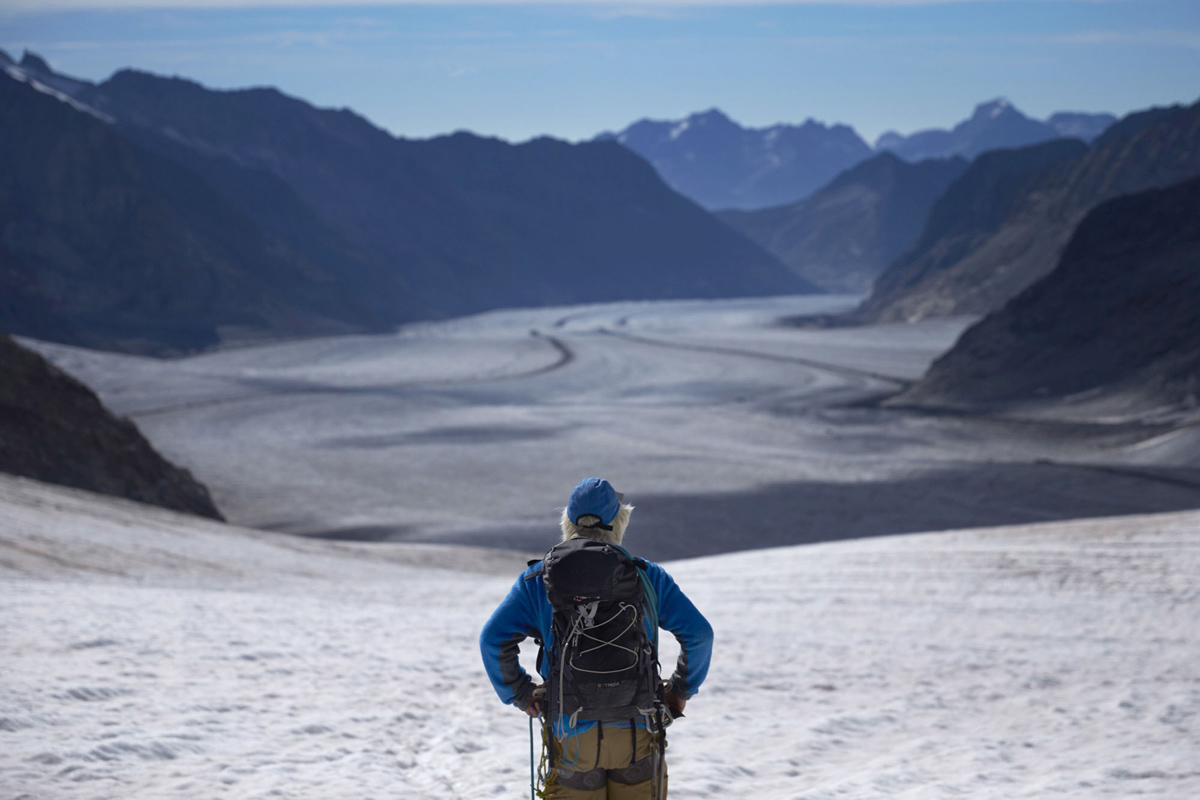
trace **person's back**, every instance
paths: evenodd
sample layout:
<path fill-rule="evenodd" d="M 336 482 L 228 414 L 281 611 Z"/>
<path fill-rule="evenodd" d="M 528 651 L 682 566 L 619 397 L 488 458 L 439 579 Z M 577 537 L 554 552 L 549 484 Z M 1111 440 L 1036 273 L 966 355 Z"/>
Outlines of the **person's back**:
<path fill-rule="evenodd" d="M 712 628 L 663 568 L 633 557 L 620 546 L 632 511 L 607 481 L 591 477 L 575 487 L 561 521 L 563 541 L 523 573 L 482 630 L 480 645 L 487 673 L 501 699 L 543 720 L 549 745 L 546 797 L 572 800 L 661 800 L 665 797 L 664 728 L 705 680 L 712 649 Z M 660 626 L 674 633 L 682 648 L 673 676 L 663 685 L 657 672 L 657 630 Z M 519 643 L 532 636 L 545 648 L 537 666 L 545 682 L 540 688 L 518 663 Z"/>

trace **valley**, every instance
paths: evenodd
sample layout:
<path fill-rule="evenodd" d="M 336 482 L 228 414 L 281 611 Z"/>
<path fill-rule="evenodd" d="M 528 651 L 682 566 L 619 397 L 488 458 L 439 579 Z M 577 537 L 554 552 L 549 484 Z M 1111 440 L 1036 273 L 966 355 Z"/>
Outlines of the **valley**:
<path fill-rule="evenodd" d="M 857 298 L 795 296 L 765 299 L 648 302 L 500 311 L 455 320 L 406 326 L 394 335 L 322 338 L 223 350 L 182 359 L 162 360 L 25 341 L 94 388 L 112 410 L 131 417 L 161 453 L 192 470 L 230 521 L 255 528 L 337 539 L 476 545 L 538 554 L 553 541 L 564 488 L 593 473 L 609 477 L 636 505 L 639 548 L 648 558 L 663 559 L 875 535 L 1200 507 L 1200 475 L 1185 457 L 1140 458 L 1140 445 L 1156 436 L 1187 435 L 1128 420 L 1115 424 L 920 413 L 878 406 L 916 380 L 971 320 L 941 319 L 914 324 L 807 330 L 781 325 L 782 318 L 849 308 Z"/>

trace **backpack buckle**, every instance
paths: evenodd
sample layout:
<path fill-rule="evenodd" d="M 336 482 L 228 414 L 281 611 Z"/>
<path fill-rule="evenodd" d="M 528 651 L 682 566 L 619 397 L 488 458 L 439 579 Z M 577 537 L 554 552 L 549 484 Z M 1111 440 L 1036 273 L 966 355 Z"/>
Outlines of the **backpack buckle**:
<path fill-rule="evenodd" d="M 592 628 L 595 624 L 595 617 L 598 610 L 599 601 L 595 601 L 588 603 L 581 603 L 578 607 L 579 614 L 585 628 Z"/>

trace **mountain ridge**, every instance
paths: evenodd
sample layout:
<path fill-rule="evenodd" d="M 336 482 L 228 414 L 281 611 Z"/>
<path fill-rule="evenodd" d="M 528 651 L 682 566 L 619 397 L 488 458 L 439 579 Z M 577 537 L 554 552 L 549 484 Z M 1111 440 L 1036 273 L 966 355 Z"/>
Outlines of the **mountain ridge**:
<path fill-rule="evenodd" d="M 516 145 L 463 133 L 426 140 L 399 140 L 350 110 L 321 110 L 272 88 L 215 91 L 189 80 L 124 69 L 98 85 L 78 81 L 71 96 L 36 91 L 43 62 L 27 57 L 28 69 L 6 65 L 5 86 L 25 85 L 24 102 L 59 101 L 56 115 L 63 126 L 70 112 L 88 111 L 93 139 L 113 151 L 104 161 L 128 164 L 122 181 L 153 200 L 163 221 L 120 240 L 128 246 L 182 247 L 174 260 L 155 257 L 146 264 L 175 263 L 208 281 L 223 274 L 226 288 L 209 294 L 216 306 L 196 307 L 204 292 L 178 295 L 190 311 L 143 319 L 137 331 L 100 330 L 110 323 L 94 315 L 68 332 L 65 320 L 45 325 L 10 312 L 6 322 L 22 333 L 53 336 L 62 341 L 146 352 L 188 351 L 236 337 L 383 330 L 402 322 L 467 314 L 505 306 L 531 306 L 605 300 L 767 295 L 816 291 L 768 254 L 670 190 L 644 161 L 615 143 L 571 144 L 544 138 Z M 53 306 L 64 299 L 46 287 L 68 285 L 51 277 L 66 268 L 11 240 L 7 252 L 26 260 L 0 273 L 27 294 L 40 285 Z M 106 275 L 119 274 L 106 269 L 86 271 L 99 299 Z M 88 194 L 65 190 L 46 196 L 45 203 L 59 203 Z M 107 247 L 86 245 L 73 258 L 87 260 Z M 182 258 L 183 251 L 204 254 L 207 266 Z M 85 182 L 95 168 L 73 171 Z M 72 216 L 88 226 L 90 210 Z M 91 226 L 97 237 L 114 228 Z M 193 326 L 172 339 L 169 330 Z M 177 296 L 162 283 L 162 298 Z M 47 204 L 43 220 L 58 214 Z"/>
<path fill-rule="evenodd" d="M 924 378 L 894 400 L 892 404 L 975 409 L 1002 408 L 1013 403 L 1060 404 L 1069 396 L 1096 392 L 1128 395 L 1126 411 L 1140 407 L 1161 415 L 1167 407 L 1195 416 L 1200 396 L 1200 177 L 1174 185 L 1111 199 L 1093 208 L 1077 227 L 1056 269 L 964 333 L 956 345 L 933 364 Z"/>
<path fill-rule="evenodd" d="M 914 248 L 886 269 L 854 317 L 858 321 L 913 321 L 932 316 L 977 315 L 992 312 L 1053 269 L 1077 224 L 1098 203 L 1116 196 L 1166 186 L 1200 174 L 1200 102 L 1181 110 L 1137 112 L 1113 127 L 1113 131 L 1098 138 L 1091 148 L 1035 166 L 1018 189 L 988 200 L 989 187 L 959 205 L 969 210 L 976 203 L 992 203 L 993 211 L 986 224 L 967 224 L 968 238 L 939 240 L 935 229 Z M 1052 141 L 1009 153 L 1036 153 L 1039 148 L 1064 146 Z M 951 219 L 959 212 L 949 205 L 944 218 Z M 934 225 L 938 217 L 936 207 L 929 220 Z"/>
<path fill-rule="evenodd" d="M 1058 138 L 1077 138 L 1090 142 L 1117 120 L 1111 113 L 1091 114 L 1080 112 L 1057 112 L 1044 122 L 1028 117 L 1022 113 L 1006 98 L 1001 97 L 977 105 L 970 116 L 949 130 L 936 128 L 920 130 L 906 136 L 893 131 L 886 132 L 877 139 L 874 146 L 876 150 L 888 150 L 909 161 L 960 156 L 972 159 L 989 150 L 1018 148 Z"/>
<path fill-rule="evenodd" d="M 262 231 L 210 191 L 200 179 L 163 162 L 120 137 L 109 124 L 25 83 L 0 73 L 1 138 L 0 217 L 5 223 L 0 243 L 8 265 L 5 275 L 29 298 L 38 298 L 36 307 L 0 309 L 0 323 L 11 332 L 89 346 L 159 354 L 186 352 L 218 343 L 221 327 L 240 326 L 332 333 L 363 329 L 365 313 L 358 304 L 343 305 L 336 292 L 305 295 L 304 284 L 332 280 Z M 155 173 L 161 166 L 167 170 L 156 183 Z M 180 202 L 172 202 L 163 189 L 175 194 Z"/>
<path fill-rule="evenodd" d="M 779 123 L 760 128 L 742 126 L 716 107 L 674 120 L 642 118 L 617 131 L 604 131 L 594 138 L 615 140 L 647 159 L 671 187 L 712 211 L 748 211 L 796 203 L 811 196 L 839 174 L 881 152 L 892 152 L 910 163 L 959 156 L 971 159 L 988 150 L 1018 147 L 1052 139 L 1072 137 L 1092 141 L 1117 119 L 1108 113 L 1056 112 L 1044 122 L 1026 117 L 1005 98 L 978 104 L 971 116 L 956 125 L 953 130 L 925 129 L 906 136 L 893 131 L 885 132 L 870 146 L 850 126 L 840 123 L 826 125 L 810 117 L 800 124 Z"/>
<path fill-rule="evenodd" d="M 798 125 L 780 123 L 764 128 L 743 128 L 718 109 L 713 108 L 678 120 L 638 120 L 620 131 L 599 133 L 593 140 L 615 140 L 649 161 L 673 188 L 709 210 L 733 208 L 755 208 L 797 201 L 817 190 L 843 170 L 871 156 L 871 149 L 850 126 L 842 124 L 825 125 L 811 118 Z"/>
<path fill-rule="evenodd" d="M 795 204 L 752 211 L 717 211 L 717 217 L 762 245 L 801 276 L 828 291 L 865 294 L 875 277 L 901 253 L 914 244 L 936 199 L 969 165 L 961 158 L 930 160 L 911 164 L 886 151 L 844 171 L 821 190 Z"/>
<path fill-rule="evenodd" d="M 493 308 L 496 296 L 510 295 L 512 305 L 558 303 L 588 298 L 587 290 L 602 292 L 596 299 L 624 299 L 612 284 L 598 285 L 588 270 L 579 270 L 580 290 L 568 289 L 565 276 L 554 282 L 548 263 L 529 274 L 529 261 L 638 263 L 639 285 L 648 287 L 645 298 L 685 296 L 692 281 L 702 297 L 752 287 L 752 292 L 807 291 L 812 288 L 776 275 L 772 257 L 742 242 L 674 198 L 640 159 L 624 157 L 625 149 L 605 143 L 571 145 L 544 137 L 516 145 L 463 132 L 421 141 L 394 138 L 353 112 L 320 110 L 271 89 L 214 93 L 195 84 L 125 71 L 95 89 L 90 101 L 125 124 L 152 131 L 169 122 L 193 149 L 215 152 L 276 174 L 311 207 L 347 237 L 385 263 L 407 265 L 405 284 L 426 304 L 424 317 L 455 315 Z M 748 286 L 740 287 L 736 272 L 723 276 L 700 269 L 671 279 L 687 260 L 711 264 L 718 258 L 728 259 L 731 268 L 743 261 Z M 649 229 L 644 212 L 657 207 L 662 230 L 690 234 L 671 239 Z M 582 251 L 559 233 L 549 240 L 543 233 L 573 228 L 576 240 L 588 239 L 592 249 Z M 665 257 L 656 261 L 627 244 L 636 240 Z M 242 112 L 261 101 L 268 106 L 254 120 Z M 658 273 L 667 283 L 656 288 L 645 278 Z M 504 265 L 512 269 L 501 285 L 495 284 Z M 412 218 L 415 223 L 397 228 L 396 220 Z M 472 275 L 476 280 L 462 281 L 455 273 Z M 483 232 L 474 241 L 464 231 Z M 613 225 L 626 229 L 616 236 Z M 514 198 L 527 207 L 517 210 Z"/>

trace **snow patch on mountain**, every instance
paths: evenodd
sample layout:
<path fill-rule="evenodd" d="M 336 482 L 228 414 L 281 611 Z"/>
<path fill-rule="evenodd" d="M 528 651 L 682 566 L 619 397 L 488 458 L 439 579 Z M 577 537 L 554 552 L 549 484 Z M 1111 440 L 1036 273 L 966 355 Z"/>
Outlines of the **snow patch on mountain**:
<path fill-rule="evenodd" d="M 4 72 L 13 79 L 26 84 L 36 90 L 70 106 L 74 109 L 90 115 L 110 124 L 116 123 L 114 118 L 90 106 L 80 102 L 66 93 L 43 82 L 18 65 L 9 64 L 3 67 Z"/>
<path fill-rule="evenodd" d="M 983 114 L 993 119 L 1000 116 L 1007 110 L 1013 107 L 1011 103 L 1007 98 L 1001 97 L 978 106 L 976 110 L 976 115 Z"/>

